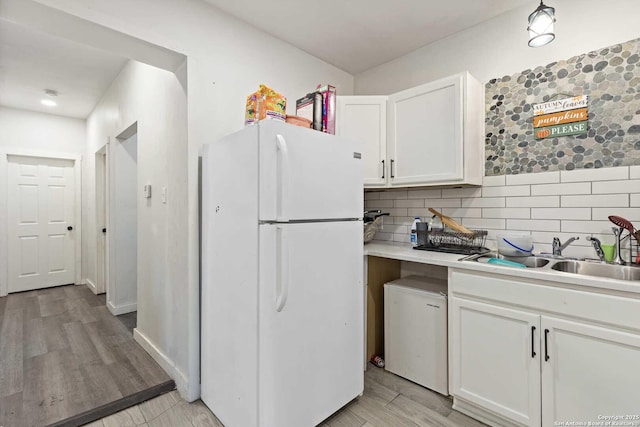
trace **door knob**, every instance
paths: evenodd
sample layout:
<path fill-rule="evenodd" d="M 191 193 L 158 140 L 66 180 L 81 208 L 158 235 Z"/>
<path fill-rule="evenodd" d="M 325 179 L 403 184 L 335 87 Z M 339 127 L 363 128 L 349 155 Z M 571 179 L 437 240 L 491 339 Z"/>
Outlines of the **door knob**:
<path fill-rule="evenodd" d="M 102 228 L 102 232 L 105 233 L 106 233 L 107 229 L 106 228 Z"/>
<path fill-rule="evenodd" d="M 72 231 L 73 229 L 73 227 L 72 226 L 68 226 L 67 229 L 68 231 Z"/>

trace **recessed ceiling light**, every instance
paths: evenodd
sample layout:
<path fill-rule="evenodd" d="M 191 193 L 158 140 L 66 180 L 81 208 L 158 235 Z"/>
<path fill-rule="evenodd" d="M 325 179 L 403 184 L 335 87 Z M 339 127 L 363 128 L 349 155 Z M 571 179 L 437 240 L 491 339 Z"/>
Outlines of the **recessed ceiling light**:
<path fill-rule="evenodd" d="M 53 107 L 57 106 L 57 103 L 54 101 L 50 99 L 42 99 L 40 103 L 46 106 Z"/>

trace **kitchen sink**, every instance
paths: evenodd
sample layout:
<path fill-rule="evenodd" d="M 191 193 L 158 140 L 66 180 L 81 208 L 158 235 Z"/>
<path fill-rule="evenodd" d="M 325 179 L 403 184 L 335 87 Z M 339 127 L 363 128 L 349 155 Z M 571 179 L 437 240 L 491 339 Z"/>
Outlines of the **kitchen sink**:
<path fill-rule="evenodd" d="M 550 268 L 553 270 L 581 275 L 593 276 L 621 280 L 627 280 L 629 281 L 640 280 L 640 267 L 606 264 L 588 261 L 568 260 L 562 260 L 554 263 Z"/>
<path fill-rule="evenodd" d="M 483 263 L 488 263 L 491 258 L 499 258 L 497 259 L 523 264 L 528 268 L 541 269 L 545 271 L 551 270 L 564 273 L 568 273 L 585 276 L 592 276 L 611 279 L 630 281 L 640 281 L 640 266 L 629 266 L 603 263 L 597 261 L 569 259 L 558 257 L 530 256 L 526 257 L 515 257 L 502 255 L 495 252 L 490 252 L 486 253 L 464 257 L 459 260 L 463 261 L 469 261 Z M 506 264 L 492 263 L 492 265 L 509 268 L 519 268 L 515 266 L 510 266 Z"/>
<path fill-rule="evenodd" d="M 487 263 L 491 258 L 496 258 L 504 260 L 518 263 L 523 264 L 528 268 L 538 268 L 543 267 L 549 264 L 550 260 L 546 258 L 533 256 L 519 257 L 507 256 L 496 253 L 487 253 L 468 260 L 472 260 L 483 263 Z"/>

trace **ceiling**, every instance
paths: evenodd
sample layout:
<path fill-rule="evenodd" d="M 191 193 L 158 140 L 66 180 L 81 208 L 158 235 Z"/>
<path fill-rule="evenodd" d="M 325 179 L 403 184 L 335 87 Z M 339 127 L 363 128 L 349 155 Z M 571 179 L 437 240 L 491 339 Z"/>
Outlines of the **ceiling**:
<path fill-rule="evenodd" d="M 273 0 L 267 1 L 245 0 L 206 0 L 207 2 L 256 27 L 352 74 L 358 73 L 404 55 L 418 48 L 478 24 L 515 8 L 530 4 L 532 12 L 537 5 L 535 0 L 327 0 Z"/>
<path fill-rule="evenodd" d="M 264 3 L 252 0 L 204 0 L 220 9 L 254 26 L 352 74 L 358 73 L 401 56 L 423 46 L 475 25 L 517 7 L 532 4 L 532 11 L 535 5 L 533 0 L 463 0 L 449 1 L 417 0 L 273 0 Z M 127 61 L 126 57 L 61 38 L 42 33 L 24 26 L 0 19 L 0 105 L 78 118 L 86 118 Z M 45 89 L 52 89 L 58 92 L 56 108 L 41 105 Z"/>
<path fill-rule="evenodd" d="M 106 90 L 126 63 L 126 58 L 60 38 L 53 37 L 19 25 L 0 19 L 0 105 L 4 106 L 84 119 L 89 115 Z M 47 97 L 44 93 L 44 89 L 52 89 L 60 93 L 55 99 L 58 105 L 54 108 L 41 105 L 40 100 Z"/>

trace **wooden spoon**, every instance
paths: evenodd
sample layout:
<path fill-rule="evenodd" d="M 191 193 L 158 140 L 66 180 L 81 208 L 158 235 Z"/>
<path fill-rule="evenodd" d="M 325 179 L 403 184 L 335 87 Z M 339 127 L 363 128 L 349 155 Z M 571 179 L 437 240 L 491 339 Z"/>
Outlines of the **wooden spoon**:
<path fill-rule="evenodd" d="M 443 224 L 456 231 L 461 233 L 468 234 L 473 234 L 474 232 L 466 227 L 460 224 L 451 218 L 442 214 L 434 209 L 429 207 L 429 211 L 440 218 Z"/>

